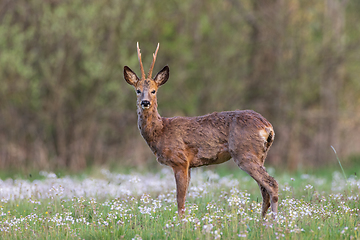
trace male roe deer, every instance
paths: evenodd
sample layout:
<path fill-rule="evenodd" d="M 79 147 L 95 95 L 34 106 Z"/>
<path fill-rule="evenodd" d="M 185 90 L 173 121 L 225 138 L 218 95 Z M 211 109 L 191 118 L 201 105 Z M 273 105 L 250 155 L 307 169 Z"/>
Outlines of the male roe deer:
<path fill-rule="evenodd" d="M 175 176 L 177 192 L 178 213 L 181 217 L 185 210 L 185 199 L 190 179 L 190 168 L 222 163 L 232 158 L 240 168 L 249 174 L 259 185 L 263 199 L 262 214 L 264 218 L 270 206 L 273 213 L 277 213 L 278 195 L 278 185 L 275 179 L 268 174 L 263 166 L 268 151 L 274 140 L 274 133 L 272 125 L 261 115 L 251 110 L 241 110 L 222 112 L 215 112 L 207 115 L 194 117 L 179 117 L 165 118 L 160 116 L 157 109 L 157 99 L 156 94 L 159 87 L 167 82 L 169 75 L 169 67 L 165 66 L 153 79 L 152 73 L 159 47 L 159 43 L 153 56 L 153 60 L 147 78 L 145 74 L 138 42 L 137 49 L 141 72 L 141 80 L 128 66 L 124 66 L 124 77 L 127 83 L 134 87 L 137 95 L 137 103 L 138 125 L 141 134 L 156 157 L 158 162 L 172 167 Z"/>

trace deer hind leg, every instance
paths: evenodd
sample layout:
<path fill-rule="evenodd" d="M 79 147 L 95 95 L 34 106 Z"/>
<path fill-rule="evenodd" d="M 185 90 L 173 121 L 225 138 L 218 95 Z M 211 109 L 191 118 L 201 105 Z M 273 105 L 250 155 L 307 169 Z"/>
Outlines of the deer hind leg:
<path fill-rule="evenodd" d="M 173 169 L 176 182 L 177 197 L 178 211 L 179 216 L 182 217 L 185 211 L 185 202 L 187 190 L 189 185 L 190 177 L 190 169 L 187 167 L 180 166 L 178 167 L 174 167 Z"/>
<path fill-rule="evenodd" d="M 263 200 L 262 207 L 262 217 L 264 218 L 268 209 L 269 209 L 270 205 L 270 196 L 266 189 L 262 186 L 263 185 L 258 184 L 262 195 Z"/>
<path fill-rule="evenodd" d="M 265 217 L 267 209 L 269 208 L 269 201 L 270 203 L 272 213 L 277 213 L 278 199 L 278 184 L 275 179 L 268 174 L 263 166 L 259 162 L 258 158 L 252 155 L 248 155 L 241 158 L 234 157 L 234 161 L 238 164 L 239 167 L 250 175 L 258 184 L 263 197 L 262 216 Z"/>

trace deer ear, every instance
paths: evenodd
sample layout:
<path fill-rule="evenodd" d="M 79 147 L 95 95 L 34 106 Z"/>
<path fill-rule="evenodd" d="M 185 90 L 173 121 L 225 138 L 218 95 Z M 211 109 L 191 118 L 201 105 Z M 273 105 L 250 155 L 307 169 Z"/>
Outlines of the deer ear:
<path fill-rule="evenodd" d="M 135 73 L 127 66 L 124 66 L 124 78 L 128 84 L 129 84 L 135 87 L 135 86 L 139 80 L 139 79 Z"/>
<path fill-rule="evenodd" d="M 166 83 L 169 77 L 169 67 L 167 66 L 165 66 L 162 70 L 158 72 L 156 76 L 155 75 L 154 80 L 158 86 L 160 86 Z"/>

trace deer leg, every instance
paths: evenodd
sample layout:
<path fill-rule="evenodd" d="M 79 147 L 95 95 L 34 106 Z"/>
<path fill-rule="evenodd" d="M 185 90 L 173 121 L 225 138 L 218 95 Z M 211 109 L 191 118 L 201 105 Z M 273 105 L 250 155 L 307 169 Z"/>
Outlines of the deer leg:
<path fill-rule="evenodd" d="M 187 190 L 190 184 L 191 174 L 190 167 L 188 170 L 188 175 L 187 188 Z"/>
<path fill-rule="evenodd" d="M 260 161 L 253 155 L 249 156 L 249 155 L 240 159 L 234 158 L 235 161 L 241 169 L 248 173 L 258 184 L 260 188 L 262 194 L 263 200 L 262 215 L 264 217 L 268 208 L 268 198 L 270 198 L 271 211 L 274 213 L 277 213 L 278 197 L 278 184 L 275 179 L 268 174 L 263 166 L 258 163 Z"/>
<path fill-rule="evenodd" d="M 266 189 L 262 186 L 259 184 L 258 183 L 262 196 L 263 200 L 262 207 L 262 217 L 264 218 L 268 209 L 270 206 L 270 196 Z"/>
<path fill-rule="evenodd" d="M 176 183 L 177 196 L 178 212 L 179 216 L 182 217 L 185 211 L 185 200 L 188 187 L 190 179 L 190 172 L 189 168 L 185 167 L 174 167 L 173 169 L 175 177 Z"/>

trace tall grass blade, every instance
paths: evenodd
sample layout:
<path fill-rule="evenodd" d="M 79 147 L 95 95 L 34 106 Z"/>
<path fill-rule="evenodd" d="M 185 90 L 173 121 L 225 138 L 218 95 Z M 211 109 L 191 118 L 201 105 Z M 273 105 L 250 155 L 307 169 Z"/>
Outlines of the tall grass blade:
<path fill-rule="evenodd" d="M 336 151 L 334 147 L 331 145 L 331 149 L 332 148 L 334 152 L 336 157 L 341 169 L 342 169 L 342 172 L 348 186 L 350 192 L 350 186 L 344 170 L 341 163 Z"/>

